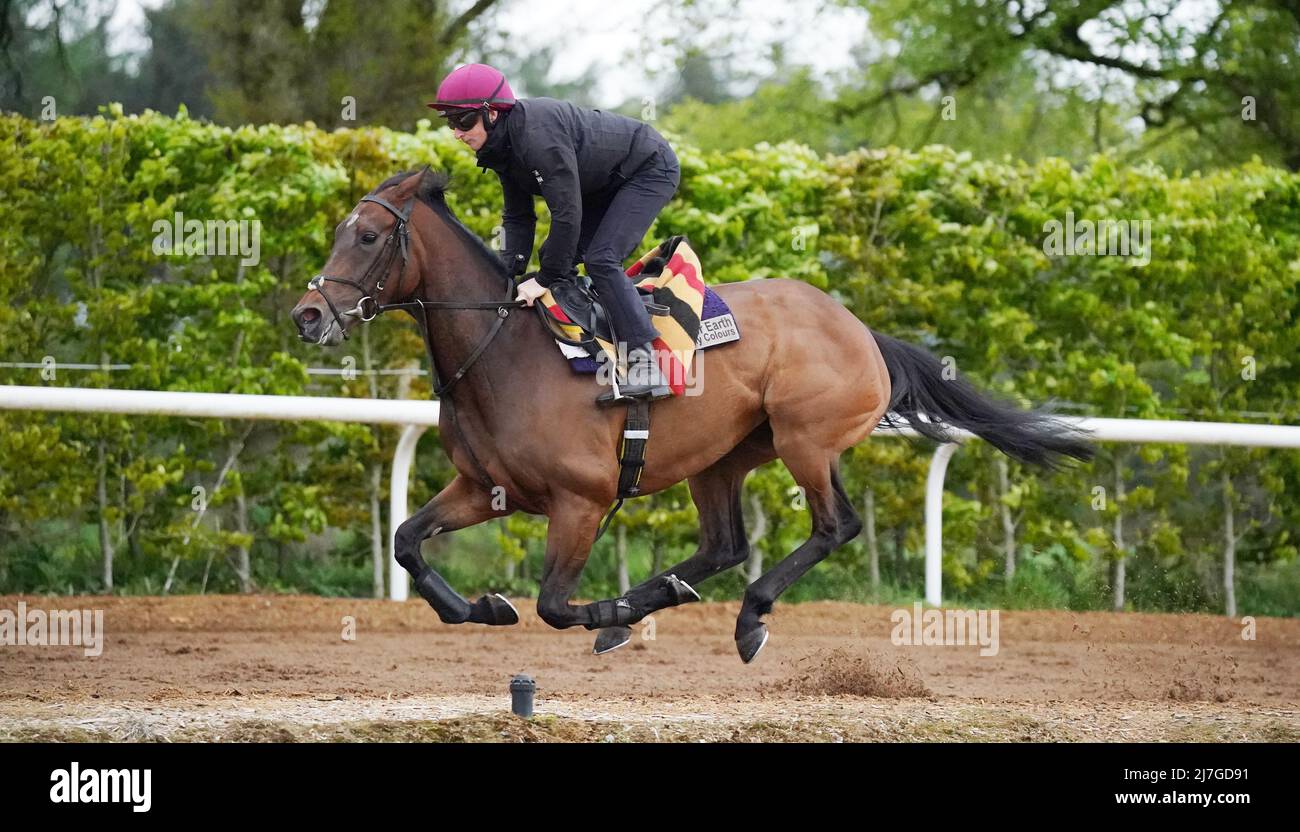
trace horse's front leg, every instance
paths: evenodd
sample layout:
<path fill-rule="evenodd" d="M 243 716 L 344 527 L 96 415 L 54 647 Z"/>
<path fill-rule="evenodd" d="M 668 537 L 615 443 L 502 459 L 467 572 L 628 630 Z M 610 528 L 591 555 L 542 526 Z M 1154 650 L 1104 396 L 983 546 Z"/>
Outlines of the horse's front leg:
<path fill-rule="evenodd" d="M 537 606 L 539 616 L 551 626 L 561 629 L 579 625 L 591 630 L 631 622 L 632 609 L 626 605 L 625 599 L 619 599 L 623 606 L 614 601 L 572 606 L 569 601 L 576 589 L 590 552 L 604 511 L 604 505 L 578 496 L 566 494 L 552 500 L 549 518 L 546 555 Z"/>
<path fill-rule="evenodd" d="M 472 604 L 450 587 L 445 580 L 425 563 L 420 551 L 422 541 L 436 534 L 468 527 L 505 514 L 493 508 L 493 496 L 477 484 L 458 474 L 440 493 L 398 527 L 395 537 L 394 551 L 397 562 L 411 574 L 416 590 L 433 608 L 444 623 L 472 622 L 493 625 L 507 625 L 518 623 L 518 613 L 509 601 L 499 594 L 485 595 Z"/>

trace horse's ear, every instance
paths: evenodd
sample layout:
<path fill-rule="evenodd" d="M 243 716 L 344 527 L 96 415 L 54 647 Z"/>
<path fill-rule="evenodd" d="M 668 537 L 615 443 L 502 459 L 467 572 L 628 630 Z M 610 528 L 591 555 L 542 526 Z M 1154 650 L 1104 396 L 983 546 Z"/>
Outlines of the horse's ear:
<path fill-rule="evenodd" d="M 404 184 L 403 190 L 407 196 L 412 197 L 428 193 L 431 187 L 432 180 L 436 175 L 429 165 L 425 165 L 417 174 L 409 177 L 408 182 Z"/>

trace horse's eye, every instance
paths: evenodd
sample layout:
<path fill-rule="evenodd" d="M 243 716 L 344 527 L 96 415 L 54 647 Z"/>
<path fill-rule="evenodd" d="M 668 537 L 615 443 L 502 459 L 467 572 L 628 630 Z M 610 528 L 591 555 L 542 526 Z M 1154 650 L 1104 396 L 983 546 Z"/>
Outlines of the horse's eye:
<path fill-rule="evenodd" d="M 377 239 L 377 235 L 373 232 L 365 232 L 361 238 L 362 242 L 367 244 L 372 243 Z"/>

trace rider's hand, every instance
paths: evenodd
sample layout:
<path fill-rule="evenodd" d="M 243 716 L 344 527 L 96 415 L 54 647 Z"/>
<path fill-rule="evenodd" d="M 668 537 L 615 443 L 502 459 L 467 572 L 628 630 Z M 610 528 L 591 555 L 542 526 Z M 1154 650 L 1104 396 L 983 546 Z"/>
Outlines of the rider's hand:
<path fill-rule="evenodd" d="M 535 278 L 530 278 L 518 286 L 517 301 L 522 301 L 528 306 L 532 306 L 534 301 L 542 296 L 548 290 L 539 284 Z"/>

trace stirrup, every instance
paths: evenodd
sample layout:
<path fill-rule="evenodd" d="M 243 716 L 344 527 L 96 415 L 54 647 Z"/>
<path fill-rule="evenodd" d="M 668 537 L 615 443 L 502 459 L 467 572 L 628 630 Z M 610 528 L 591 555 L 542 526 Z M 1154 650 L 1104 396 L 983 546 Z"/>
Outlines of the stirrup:
<path fill-rule="evenodd" d="M 596 398 L 597 404 L 604 405 L 618 404 L 637 399 L 648 399 L 652 401 L 673 396 L 670 386 L 664 385 L 655 387 L 627 392 L 626 386 L 622 388 L 613 388 L 602 393 Z"/>

